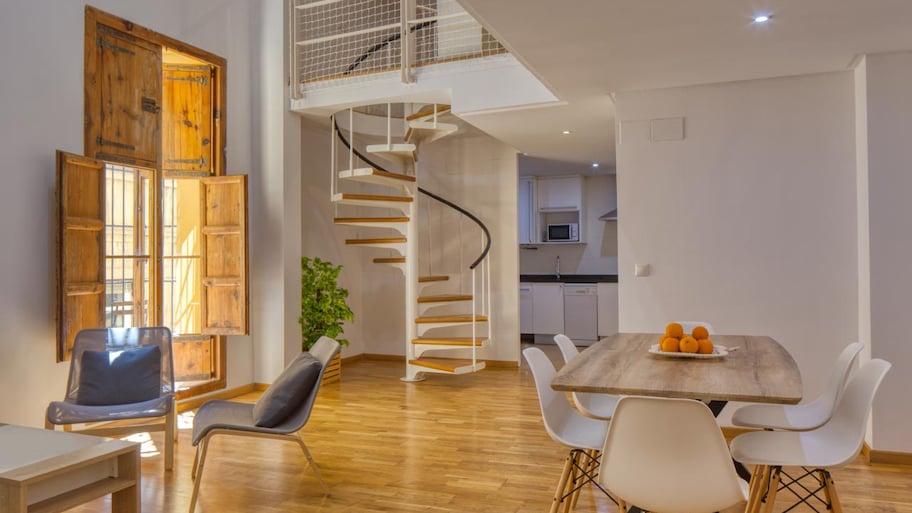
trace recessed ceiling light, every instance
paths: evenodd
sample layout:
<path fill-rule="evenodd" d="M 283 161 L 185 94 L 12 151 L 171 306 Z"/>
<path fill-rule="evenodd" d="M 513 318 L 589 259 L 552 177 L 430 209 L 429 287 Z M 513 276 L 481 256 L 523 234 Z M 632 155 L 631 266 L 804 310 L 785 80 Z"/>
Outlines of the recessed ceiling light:
<path fill-rule="evenodd" d="M 770 16 L 768 15 L 759 15 L 754 17 L 753 21 L 756 23 L 760 23 L 760 24 L 768 22 L 770 20 Z"/>
<path fill-rule="evenodd" d="M 597 162 L 593 162 L 591 165 L 592 168 L 599 168 L 600 164 Z"/>
<path fill-rule="evenodd" d="M 563 129 L 562 134 L 567 135 L 571 134 L 572 133 L 571 130 L 564 130 Z"/>

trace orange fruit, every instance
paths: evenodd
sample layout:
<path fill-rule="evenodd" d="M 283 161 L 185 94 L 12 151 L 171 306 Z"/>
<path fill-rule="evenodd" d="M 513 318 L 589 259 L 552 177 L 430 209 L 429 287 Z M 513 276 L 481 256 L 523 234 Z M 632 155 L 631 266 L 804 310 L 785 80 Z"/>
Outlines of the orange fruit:
<path fill-rule="evenodd" d="M 696 339 L 690 336 L 684 336 L 680 341 L 679 347 L 681 352 L 688 353 L 696 353 L 699 348 L 699 344 Z"/>
<path fill-rule="evenodd" d="M 672 337 L 664 337 L 660 344 L 660 349 L 665 352 L 679 352 L 679 339 Z"/>
<path fill-rule="evenodd" d="M 698 344 L 698 354 L 713 354 L 713 343 L 707 338 L 697 340 Z"/>
<path fill-rule="evenodd" d="M 684 336 L 683 328 L 681 324 L 676 322 L 672 322 L 667 325 L 665 331 L 666 336 L 675 338 L 680 339 Z"/>
<path fill-rule="evenodd" d="M 692 335 L 694 339 L 700 340 L 707 339 L 709 336 L 708 329 L 703 326 L 697 326 L 693 328 Z"/>

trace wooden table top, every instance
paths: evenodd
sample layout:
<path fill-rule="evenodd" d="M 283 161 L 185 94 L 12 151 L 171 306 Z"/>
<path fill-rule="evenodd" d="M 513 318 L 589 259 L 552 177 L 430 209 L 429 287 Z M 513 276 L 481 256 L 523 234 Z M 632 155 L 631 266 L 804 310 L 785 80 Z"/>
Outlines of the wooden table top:
<path fill-rule="evenodd" d="M 139 449 L 140 443 L 89 435 L 7 424 L 0 424 L 0 483 L 24 481 L 36 475 L 57 471 L 61 467 L 110 455 L 114 455 Z"/>
<path fill-rule="evenodd" d="M 738 349 L 721 358 L 707 359 L 686 359 L 650 354 L 649 347 L 659 342 L 660 334 L 638 333 L 618 333 L 593 344 L 558 372 L 551 385 L 554 390 L 565 391 L 686 398 L 709 400 L 796 404 L 802 399 L 802 384 L 799 370 L 791 355 L 776 341 L 766 336 L 714 335 L 710 338 L 715 344 Z"/>

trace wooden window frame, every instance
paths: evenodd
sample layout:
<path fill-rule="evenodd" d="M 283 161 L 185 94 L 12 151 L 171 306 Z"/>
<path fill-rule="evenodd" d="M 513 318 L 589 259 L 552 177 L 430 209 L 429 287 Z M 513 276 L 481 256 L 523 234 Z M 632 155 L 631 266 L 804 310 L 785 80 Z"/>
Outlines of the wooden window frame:
<path fill-rule="evenodd" d="M 154 171 L 152 201 L 155 228 L 152 233 L 150 270 L 154 278 L 150 298 L 154 307 L 149 310 L 149 322 L 154 325 L 162 322 L 162 289 L 163 263 L 162 238 L 159 232 L 162 224 L 161 198 L 163 181 L 166 174 L 163 164 L 161 99 L 163 86 L 159 83 L 157 100 L 143 98 L 143 110 L 158 108 L 156 140 L 152 144 L 155 149 L 156 161 L 137 159 L 106 153 L 100 137 L 101 125 L 101 97 L 96 45 L 102 45 L 101 36 L 113 37 L 139 44 L 157 46 L 159 51 L 166 48 L 181 53 L 212 66 L 212 92 L 213 115 L 211 165 L 208 172 L 181 172 L 181 176 L 225 177 L 225 143 L 227 136 L 226 114 L 224 110 L 227 81 L 227 62 L 224 58 L 86 5 L 84 42 L 85 62 L 85 111 L 84 154 L 91 159 L 134 167 L 151 167 Z M 227 383 L 226 374 L 227 370 L 226 335 L 213 334 L 213 355 L 214 370 L 213 379 L 177 393 L 179 399 L 226 388 Z M 66 334 L 63 327 L 58 332 L 58 361 L 66 358 Z M 243 276 L 246 281 L 247 247 L 244 243 L 243 261 L 244 269 Z M 248 301 L 245 281 L 244 287 L 245 315 Z M 65 313 L 65 307 L 60 305 L 58 315 Z M 61 210 L 59 223 L 66 223 Z M 59 262 L 59 269 L 64 269 L 65 263 Z M 247 318 L 242 326 L 247 331 Z M 65 256 L 61 255 L 57 259 L 62 261 Z"/>

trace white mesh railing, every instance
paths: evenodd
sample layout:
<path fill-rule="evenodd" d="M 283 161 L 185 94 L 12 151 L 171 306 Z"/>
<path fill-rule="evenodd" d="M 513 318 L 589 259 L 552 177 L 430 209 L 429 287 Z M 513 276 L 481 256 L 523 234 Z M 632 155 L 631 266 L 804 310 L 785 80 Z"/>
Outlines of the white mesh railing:
<path fill-rule="evenodd" d="M 338 85 L 339 80 L 347 81 L 373 79 L 382 73 L 442 62 L 482 57 L 506 52 L 503 47 L 454 0 L 291 0 L 290 27 L 294 37 L 291 61 L 292 71 L 298 86 L 295 93 Z"/>
<path fill-rule="evenodd" d="M 417 66 L 457 60 L 477 58 L 506 52 L 502 45 L 492 36 L 454 0 L 419 0 L 414 17 L 409 23 L 410 29 L 414 35 L 415 55 L 413 63 Z"/>

